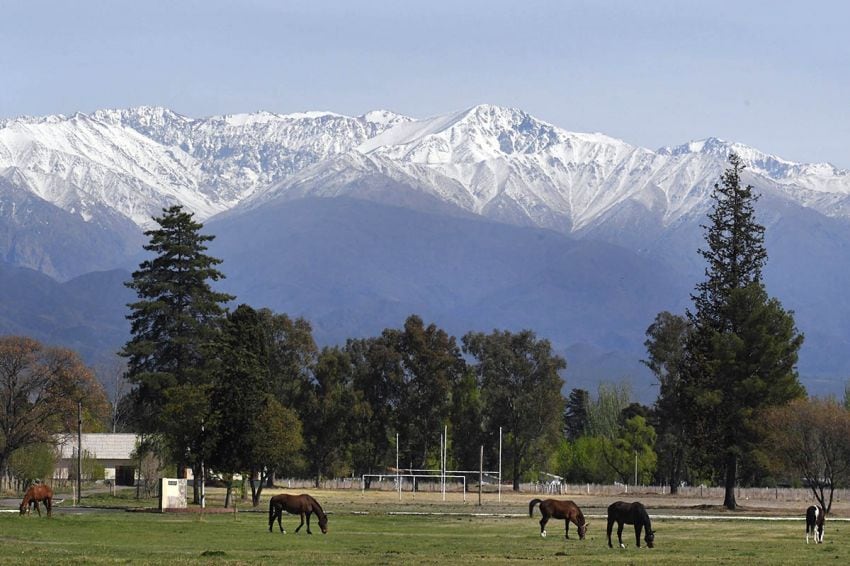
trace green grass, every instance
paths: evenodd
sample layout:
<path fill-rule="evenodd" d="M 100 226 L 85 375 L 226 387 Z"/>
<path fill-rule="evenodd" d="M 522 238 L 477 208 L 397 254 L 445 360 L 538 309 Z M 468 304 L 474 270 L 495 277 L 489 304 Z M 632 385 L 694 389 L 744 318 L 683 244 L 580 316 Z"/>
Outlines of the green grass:
<path fill-rule="evenodd" d="M 460 564 L 553 563 L 606 564 L 801 564 L 850 564 L 850 543 L 846 543 L 850 528 L 845 522 L 828 524 L 825 545 L 805 545 L 803 518 L 799 522 L 655 520 L 657 546 L 653 549 L 635 549 L 632 528 L 624 530 L 625 550 L 607 548 L 603 520 L 592 520 L 587 540 L 563 540 L 563 522 L 549 523 L 547 539 L 539 537 L 538 519 L 455 516 L 397 516 L 374 512 L 366 516 L 344 513 L 329 516 L 329 534 L 322 535 L 314 521 L 314 535 L 293 534 L 299 518 L 286 515 L 284 524 L 288 534 L 268 533 L 266 514 L 257 512 L 197 515 L 113 512 L 80 514 L 58 514 L 53 518 L 23 517 L 9 513 L 0 514 L 0 563 L 66 564 L 149 563 L 155 564 L 226 563 L 331 564 Z"/>

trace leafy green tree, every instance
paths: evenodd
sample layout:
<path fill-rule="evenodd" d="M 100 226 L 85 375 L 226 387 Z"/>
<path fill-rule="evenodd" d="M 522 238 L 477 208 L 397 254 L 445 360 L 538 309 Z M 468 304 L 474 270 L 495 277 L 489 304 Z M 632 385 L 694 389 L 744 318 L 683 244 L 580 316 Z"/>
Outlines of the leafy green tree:
<path fill-rule="evenodd" d="M 792 315 L 783 309 L 778 301 L 767 296 L 762 280 L 762 270 L 767 258 L 764 242 L 764 228 L 755 221 L 754 203 L 756 199 L 751 186 L 741 187 L 740 176 L 744 166 L 738 155 L 732 154 L 721 184 L 716 184 L 712 196 L 714 203 L 706 230 L 707 249 L 699 251 L 707 263 L 705 281 L 698 284 L 693 299 L 695 310 L 687 313 L 693 330 L 687 342 L 682 384 L 683 401 L 689 413 L 689 435 L 692 445 L 701 447 L 702 453 L 695 456 L 713 460 L 723 469 L 725 492 L 724 507 L 736 509 L 735 492 L 739 462 L 743 458 L 748 458 L 762 431 L 756 418 L 760 411 L 770 406 L 781 405 L 804 394 L 796 372 L 797 353 L 804 337 L 797 332 Z"/>
<path fill-rule="evenodd" d="M 657 421 L 659 466 L 664 480 L 669 482 L 672 494 L 677 492 L 684 475 L 687 451 L 689 445 L 686 427 L 689 416 L 683 399 L 682 376 L 685 357 L 685 348 L 691 328 L 687 318 L 664 311 L 658 314 L 646 332 L 647 339 L 644 343 L 647 349 L 648 359 L 643 361 L 655 376 L 659 383 L 659 394 L 655 404 L 655 413 Z"/>
<path fill-rule="evenodd" d="M 556 469 L 558 474 L 562 476 L 569 482 L 605 483 L 609 484 L 617 479 L 615 473 L 605 460 L 605 451 L 608 440 L 602 437 L 585 436 L 580 437 L 573 441 L 562 439 L 558 449 Z"/>
<path fill-rule="evenodd" d="M 489 444 L 483 430 L 482 397 L 474 371 L 467 367 L 464 373 L 456 383 L 451 394 L 452 403 L 449 430 L 450 428 L 449 454 L 458 467 L 454 469 L 475 470 L 479 469 L 481 454 L 481 447 Z"/>
<path fill-rule="evenodd" d="M 465 372 L 466 366 L 455 338 L 433 324 L 425 325 L 420 317 L 412 314 L 405 322 L 403 330 L 387 329 L 382 335 L 388 345 L 400 355 L 401 391 L 396 423 L 403 449 L 402 458 L 420 468 L 427 467 L 429 453 L 439 459 L 440 437 L 444 426 L 448 424 L 451 406 L 451 393 Z"/>
<path fill-rule="evenodd" d="M 220 362 L 210 394 L 211 411 L 205 427 L 210 445 L 209 465 L 230 478 L 235 473 L 248 471 L 253 449 L 253 445 L 263 433 L 257 425 L 257 418 L 271 392 L 266 372 L 260 361 L 267 357 L 267 342 L 258 312 L 249 306 L 243 304 L 227 315 L 220 338 L 219 354 Z M 232 490 L 232 481 L 228 480 L 224 506 L 229 506 Z"/>
<path fill-rule="evenodd" d="M 629 406 L 631 397 L 631 389 L 627 383 L 623 382 L 618 384 L 602 383 L 598 385 L 596 398 L 590 403 L 588 413 L 588 426 L 587 431 L 590 436 L 602 437 L 612 439 L 618 436 L 622 425 L 621 420 L 623 410 Z"/>
<path fill-rule="evenodd" d="M 347 462 L 350 442 L 350 426 L 355 400 L 353 381 L 353 367 L 347 354 L 339 348 L 326 348 L 319 354 L 307 401 L 302 412 L 304 436 L 307 459 L 314 477 L 317 489 L 327 471 L 341 471 Z"/>
<path fill-rule="evenodd" d="M 353 365 L 354 377 L 355 402 L 352 418 L 352 436 L 355 440 L 352 449 L 352 464 L 357 475 L 385 471 L 385 465 L 395 466 L 395 458 L 389 459 L 390 449 L 395 447 L 395 435 L 400 404 L 402 384 L 401 354 L 388 344 L 383 336 L 364 339 L 348 340 L 344 349 Z"/>
<path fill-rule="evenodd" d="M 248 461 L 249 479 L 252 495 L 252 503 L 255 507 L 259 505 L 262 491 L 273 471 L 291 472 L 294 466 L 298 465 L 297 459 L 303 447 L 303 436 L 301 420 L 295 411 L 283 405 L 272 396 L 268 396 L 256 419 L 256 428 L 261 432 L 252 444 L 252 449 Z"/>
<path fill-rule="evenodd" d="M 588 390 L 575 388 L 571 390 L 570 394 L 567 401 L 564 417 L 564 434 L 567 439 L 574 440 L 586 434 L 589 426 L 588 417 L 590 398 Z"/>
<path fill-rule="evenodd" d="M 265 355 L 261 361 L 266 370 L 270 391 L 281 404 L 294 410 L 303 403 L 310 394 L 313 369 L 317 362 L 318 348 L 313 337 L 310 322 L 303 318 L 291 318 L 285 313 L 277 314 L 267 308 L 258 311 L 267 341 Z"/>
<path fill-rule="evenodd" d="M 48 443 L 36 443 L 23 446 L 10 454 L 8 465 L 8 472 L 24 486 L 29 486 L 35 479 L 44 479 L 53 477 L 56 462 L 58 458 L 55 447 Z"/>
<path fill-rule="evenodd" d="M 497 330 L 489 334 L 470 332 L 463 337 L 464 351 L 477 359 L 475 367 L 482 392 L 482 398 L 490 428 L 504 427 L 509 457 L 512 461 L 513 489 L 518 491 L 521 477 L 533 460 L 547 460 L 548 455 L 531 452 L 536 449 L 542 452 L 557 447 L 561 434 L 565 401 L 561 392 L 563 381 L 558 373 L 566 367 L 566 360 L 552 353 L 551 343 L 544 339 L 538 340 L 532 331 L 526 329 L 516 334 Z"/>
<path fill-rule="evenodd" d="M 654 447 L 657 436 L 653 427 L 648 424 L 643 416 L 637 415 L 626 420 L 616 439 L 606 439 L 604 453 L 606 461 L 611 468 L 616 472 L 618 479 L 624 483 L 632 483 L 635 469 L 638 475 L 638 482 L 645 484 L 650 482 L 656 467 L 657 459 Z"/>
<path fill-rule="evenodd" d="M 177 205 L 163 210 L 163 216 L 154 219 L 159 227 L 144 233 L 151 239 L 144 249 L 155 256 L 142 262 L 126 285 L 137 293 L 139 300 L 130 304 L 131 338 L 124 347 L 122 355 L 128 358 L 127 378 L 135 387 L 134 396 L 139 424 L 144 427 L 144 432 L 162 432 L 170 442 L 172 455 L 177 462 L 189 463 L 198 478 L 206 447 L 202 430 L 207 417 L 219 325 L 225 313 L 224 304 L 234 297 L 213 290 L 210 283 L 222 279 L 223 275 L 216 267 L 221 261 L 206 254 L 206 244 L 215 237 L 199 233 L 204 225 L 193 221 L 193 215 Z M 199 486 L 195 483 L 195 502 L 199 500 Z"/>

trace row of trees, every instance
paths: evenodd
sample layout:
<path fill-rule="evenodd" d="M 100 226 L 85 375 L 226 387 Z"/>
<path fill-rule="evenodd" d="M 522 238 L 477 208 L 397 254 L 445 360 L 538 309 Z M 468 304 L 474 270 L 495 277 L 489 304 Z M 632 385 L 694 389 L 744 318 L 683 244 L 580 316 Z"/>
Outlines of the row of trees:
<path fill-rule="evenodd" d="M 180 207 L 172 207 L 156 220 L 160 228 L 147 232 L 152 259 L 142 263 L 128 284 L 140 297 L 131 306 L 132 337 L 123 350 L 128 362 L 128 378 L 135 386 L 130 398 L 135 426 L 166 439 L 170 458 L 200 475 L 205 464 L 228 478 L 243 472 L 250 480 L 255 504 L 270 474 L 310 471 L 317 480 L 327 473 L 362 473 L 385 469 L 397 432 L 401 457 L 412 468 L 434 467 L 439 456 L 440 432 L 450 425 L 454 441 L 451 453 L 458 466 L 477 467 L 480 445 L 494 446 L 494 432 L 503 426 L 515 487 L 526 467 L 541 453 L 540 446 L 557 443 L 563 408 L 561 371 L 567 363 L 553 352 L 548 341 L 537 338 L 532 331 L 465 334 L 461 341 L 411 315 L 401 329 L 386 329 L 379 337 L 349 341 L 343 346 L 317 349 L 306 321 L 241 304 L 230 313 L 223 306 L 234 297 L 214 291 L 209 283 L 222 279 L 218 260 L 206 254 L 206 245 L 213 237 L 200 234 L 201 225 Z"/>

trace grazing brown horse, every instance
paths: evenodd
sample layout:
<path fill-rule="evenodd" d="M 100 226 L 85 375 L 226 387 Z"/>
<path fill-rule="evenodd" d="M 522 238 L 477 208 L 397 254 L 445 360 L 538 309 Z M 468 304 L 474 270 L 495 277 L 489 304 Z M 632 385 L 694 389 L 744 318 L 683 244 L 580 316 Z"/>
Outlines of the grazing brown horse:
<path fill-rule="evenodd" d="M 580 540 L 584 539 L 589 525 L 586 521 L 580 508 L 571 500 L 562 500 L 548 499 L 544 500 L 536 499 L 532 499 L 529 504 L 529 517 L 533 516 L 533 510 L 535 506 L 539 504 L 542 517 L 540 521 L 541 533 L 542 538 L 546 536 L 545 526 L 550 518 L 561 519 L 565 520 L 565 538 L 569 539 L 569 525 L 571 521 L 576 524 Z"/>
<path fill-rule="evenodd" d="M 52 507 L 53 491 L 51 487 L 45 484 L 33 484 L 28 488 L 20 505 L 20 513 L 24 514 L 29 510 L 29 506 L 33 504 L 39 516 L 41 516 L 39 502 L 43 502 L 47 510 L 48 517 L 52 517 Z"/>
<path fill-rule="evenodd" d="M 328 519 L 322 508 L 315 498 L 307 494 L 296 495 L 280 494 L 271 498 L 269 506 L 269 531 L 272 532 L 273 523 L 276 517 L 281 532 L 285 534 L 285 530 L 282 526 L 282 513 L 284 510 L 288 513 L 293 514 L 299 514 L 301 518 L 301 523 L 295 532 L 298 533 L 305 523 L 305 516 L 306 514 L 307 533 L 312 534 L 310 527 L 310 516 L 315 512 L 318 518 L 320 528 L 323 533 L 327 534 L 327 527 Z"/>
<path fill-rule="evenodd" d="M 636 542 L 638 549 L 640 546 L 640 538 L 641 528 L 645 529 L 645 536 L 644 540 L 649 548 L 653 548 L 654 544 L 655 532 L 651 527 L 651 522 L 648 514 L 644 506 L 640 502 L 628 503 L 619 501 L 612 504 L 608 507 L 607 524 L 608 547 L 612 547 L 611 538 L 613 522 L 617 522 L 618 526 L 618 539 L 621 548 L 626 548 L 622 541 L 622 532 L 625 524 L 633 524 L 635 528 Z"/>

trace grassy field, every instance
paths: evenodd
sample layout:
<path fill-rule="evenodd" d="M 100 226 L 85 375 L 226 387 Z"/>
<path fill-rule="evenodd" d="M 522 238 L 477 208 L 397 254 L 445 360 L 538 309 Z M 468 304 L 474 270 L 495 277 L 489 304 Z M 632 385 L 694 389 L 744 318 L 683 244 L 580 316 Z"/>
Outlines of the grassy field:
<path fill-rule="evenodd" d="M 145 563 L 162 564 L 218 563 L 343 564 L 495 564 L 518 563 L 647 564 L 761 564 L 850 563 L 850 544 L 846 544 L 850 523 L 835 521 L 827 525 L 825 545 L 804 544 L 804 521 L 772 521 L 655 519 L 657 548 L 636 550 L 631 526 L 624 531 L 625 550 L 607 548 L 604 519 L 591 519 L 587 540 L 563 540 L 563 522 L 550 522 L 547 539 L 539 537 L 538 512 L 533 519 L 526 516 L 408 515 L 387 514 L 396 510 L 436 512 L 479 512 L 475 505 L 447 505 L 422 498 L 400 504 L 385 495 L 329 494 L 317 495 L 330 513 L 328 535 L 321 534 L 314 520 L 314 535 L 292 534 L 299 521 L 295 516 L 284 516 L 287 534 L 268 533 L 266 513 L 245 511 L 234 514 L 170 514 L 115 512 L 56 513 L 53 519 L 0 513 L 0 563 L 67 564 Z M 483 511 L 526 513 L 528 496 Z"/>

